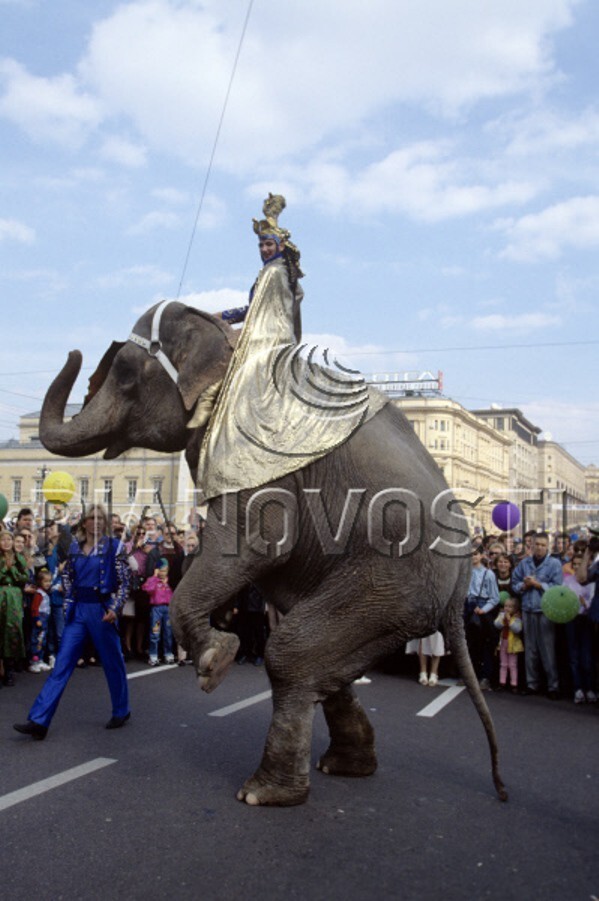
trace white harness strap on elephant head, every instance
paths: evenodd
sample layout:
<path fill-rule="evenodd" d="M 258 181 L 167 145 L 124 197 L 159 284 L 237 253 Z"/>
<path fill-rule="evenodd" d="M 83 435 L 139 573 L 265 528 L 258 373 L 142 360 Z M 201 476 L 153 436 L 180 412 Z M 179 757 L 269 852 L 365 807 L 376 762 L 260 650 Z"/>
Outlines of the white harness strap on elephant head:
<path fill-rule="evenodd" d="M 162 343 L 160 339 L 160 325 L 162 314 L 167 305 L 174 301 L 169 300 L 165 300 L 156 309 L 152 320 L 151 331 L 151 336 L 149 340 L 138 335 L 133 332 L 129 336 L 128 340 L 143 348 L 162 365 L 175 384 L 178 384 L 179 377 L 177 370 L 162 349 Z"/>

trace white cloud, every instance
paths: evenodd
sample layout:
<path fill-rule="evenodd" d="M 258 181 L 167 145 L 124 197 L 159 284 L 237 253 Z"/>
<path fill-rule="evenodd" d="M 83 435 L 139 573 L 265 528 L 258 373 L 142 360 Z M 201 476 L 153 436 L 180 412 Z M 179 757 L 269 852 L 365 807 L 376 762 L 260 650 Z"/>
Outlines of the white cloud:
<path fill-rule="evenodd" d="M 507 314 L 493 314 L 476 317 L 470 323 L 471 327 L 478 331 L 505 331 L 510 333 L 535 332 L 542 328 L 555 327 L 561 325 L 561 316 L 537 312 L 511 315 Z"/>
<path fill-rule="evenodd" d="M 185 304 L 210 313 L 220 312 L 224 310 L 242 307 L 246 306 L 248 302 L 248 292 L 229 288 L 220 289 L 198 292 L 193 292 L 180 297 L 179 301 Z"/>
<path fill-rule="evenodd" d="M 165 203 L 173 205 L 183 205 L 189 202 L 189 197 L 187 193 L 174 188 L 158 188 L 151 191 L 151 196 Z"/>
<path fill-rule="evenodd" d="M 499 220 L 495 226 L 505 233 L 508 242 L 500 257 L 520 262 L 533 262 L 559 258 L 565 249 L 585 250 L 599 246 L 599 196 L 574 197 L 552 205 L 539 213 L 529 214 L 518 219 Z"/>
<path fill-rule="evenodd" d="M 306 165 L 285 168 L 283 175 L 285 190 L 291 200 L 355 218 L 365 215 L 374 216 L 385 213 L 406 215 L 418 221 L 433 222 L 470 215 L 504 206 L 521 205 L 529 201 L 540 190 L 536 180 L 506 180 L 485 184 L 486 174 L 476 172 L 486 167 L 486 161 L 458 158 L 449 142 L 420 142 L 397 150 L 358 172 L 340 163 L 317 159 Z M 262 197 L 272 184 L 270 180 L 252 184 L 251 193 Z"/>
<path fill-rule="evenodd" d="M 163 211 L 153 211 L 146 214 L 137 222 L 129 227 L 125 233 L 131 236 L 143 235 L 158 230 L 172 230 L 180 227 L 181 223 L 180 217 L 175 213 Z"/>
<path fill-rule="evenodd" d="M 147 152 L 145 148 L 137 144 L 117 136 L 110 136 L 105 139 L 100 151 L 100 156 L 104 159 L 131 168 L 139 168 L 146 165 L 147 157 Z"/>
<path fill-rule="evenodd" d="M 255 10 L 244 41 L 217 156 L 217 165 L 246 170 L 258 158 L 272 161 L 299 153 L 340 129 L 354 128 L 371 114 L 382 112 L 393 103 L 406 102 L 450 115 L 482 99 L 536 89 L 557 76 L 548 38 L 571 23 L 576 0 L 505 0 L 500 4 L 482 5 L 470 0 L 426 0 L 425 4 L 391 3 L 387 0 L 346 3 L 340 16 L 338 0 L 320 0 L 317 15 L 307 15 L 303 2 L 288 0 L 284 15 L 270 17 L 266 29 Z M 141 0 L 117 7 L 112 14 L 96 24 L 78 74 L 86 86 L 94 90 L 112 116 L 126 116 L 149 144 L 197 164 L 204 163 L 210 151 L 239 39 L 240 21 L 239 6 L 209 0 L 201 4 L 175 4 L 166 0 Z"/>
<path fill-rule="evenodd" d="M 98 126 L 101 120 L 100 104 L 97 99 L 82 90 L 75 77 L 69 74 L 48 78 L 39 77 L 29 74 L 22 65 L 12 59 L 5 59 L 0 62 L 0 80 L 4 85 L 4 91 L 0 99 L 0 116 L 8 119 L 20 127 L 36 142 L 48 140 L 70 147 L 81 145 L 90 131 Z"/>
<path fill-rule="evenodd" d="M 36 235 L 34 229 L 14 219 L 0 219 L 0 242 L 7 240 L 13 240 L 21 243 L 32 244 L 35 240 Z"/>
<path fill-rule="evenodd" d="M 302 343 L 311 346 L 316 346 L 322 351 L 329 349 L 329 358 L 331 362 L 336 359 L 344 366 L 368 373 L 375 371 L 382 372 L 398 369 L 404 369 L 417 364 L 417 355 L 413 354 L 390 351 L 383 346 L 371 343 L 353 344 L 349 342 L 342 336 L 330 333 L 304 333 L 302 337 Z"/>
<path fill-rule="evenodd" d="M 503 142 L 507 133 L 509 137 L 506 147 L 506 154 L 513 157 L 528 157 L 555 152 L 577 150 L 586 146 L 596 147 L 599 137 L 599 112 L 590 107 L 579 112 L 567 113 L 550 109 L 540 109 L 532 113 L 504 116 L 488 125 L 488 130 Z"/>
<path fill-rule="evenodd" d="M 153 265 L 138 265 L 119 270 L 115 272 L 99 277 L 98 282 L 99 286 L 103 288 L 113 288 L 130 284 L 146 286 L 156 286 L 172 284 L 173 278 L 171 274 Z"/>

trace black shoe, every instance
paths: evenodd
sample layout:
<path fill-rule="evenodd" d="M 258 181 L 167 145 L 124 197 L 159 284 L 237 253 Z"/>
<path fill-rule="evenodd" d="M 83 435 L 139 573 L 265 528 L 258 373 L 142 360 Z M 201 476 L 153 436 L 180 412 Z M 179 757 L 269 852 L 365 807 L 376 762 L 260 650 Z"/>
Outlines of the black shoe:
<path fill-rule="evenodd" d="M 533 689 L 529 687 L 526 687 L 521 690 L 521 695 L 526 696 L 534 696 L 539 694 L 539 693 L 538 689 Z"/>
<path fill-rule="evenodd" d="M 48 731 L 47 727 L 30 720 L 23 724 L 14 724 L 12 729 L 22 734 L 29 735 L 36 740 L 44 740 Z"/>
<path fill-rule="evenodd" d="M 12 671 L 5 674 L 3 681 L 4 686 L 9 687 L 15 687 L 15 682 L 14 675 Z"/>
<path fill-rule="evenodd" d="M 554 690 L 551 690 L 547 692 L 547 698 L 553 701 L 558 700 L 560 696 L 558 691 Z"/>
<path fill-rule="evenodd" d="M 107 729 L 114 729 L 121 728 L 130 718 L 131 714 L 127 713 L 124 717 L 118 717 L 114 716 L 109 720 L 105 727 Z"/>

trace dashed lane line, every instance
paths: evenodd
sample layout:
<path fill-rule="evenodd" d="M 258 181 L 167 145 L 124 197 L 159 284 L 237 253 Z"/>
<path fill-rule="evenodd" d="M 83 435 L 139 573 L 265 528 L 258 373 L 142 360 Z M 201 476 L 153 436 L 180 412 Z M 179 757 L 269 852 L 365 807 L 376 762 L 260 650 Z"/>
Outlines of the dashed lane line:
<path fill-rule="evenodd" d="M 0 811 L 4 810 L 72 781 L 92 773 L 117 762 L 115 759 L 101 757 L 57 774 L 0 797 Z"/>
<path fill-rule="evenodd" d="M 272 692 L 269 690 L 243 700 L 211 712 L 207 715 L 215 717 L 223 717 L 229 715 L 247 707 L 258 703 L 271 697 Z"/>
<path fill-rule="evenodd" d="M 145 676 L 154 675 L 158 673 L 173 669 L 178 668 L 178 663 L 166 664 L 154 667 L 150 667 L 146 670 L 142 670 L 127 674 L 127 678 L 128 680 Z"/>
<path fill-rule="evenodd" d="M 447 688 L 443 693 L 438 695 L 434 700 L 416 714 L 417 716 L 426 717 L 433 717 L 441 710 L 455 699 L 459 694 L 465 690 L 465 686 L 458 686 L 454 685 Z"/>

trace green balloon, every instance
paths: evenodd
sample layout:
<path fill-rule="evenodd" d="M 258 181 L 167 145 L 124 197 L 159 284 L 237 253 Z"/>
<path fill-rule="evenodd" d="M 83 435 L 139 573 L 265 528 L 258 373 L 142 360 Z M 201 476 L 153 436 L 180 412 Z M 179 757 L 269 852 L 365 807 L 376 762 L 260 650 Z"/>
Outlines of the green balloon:
<path fill-rule="evenodd" d="M 544 614 L 548 619 L 555 623 L 563 624 L 571 621 L 578 615 L 580 608 L 580 603 L 577 595 L 573 590 L 562 585 L 563 586 L 554 586 L 546 591 L 543 595 L 541 601 L 541 607 Z"/>
<path fill-rule="evenodd" d="M 8 503 L 7 499 L 4 495 L 0 493 L 0 520 L 4 519 L 8 511 Z"/>
<path fill-rule="evenodd" d="M 505 602 L 505 601 L 511 598 L 511 596 L 509 592 L 504 590 L 504 591 L 499 592 L 499 597 L 500 605 L 503 606 Z"/>

